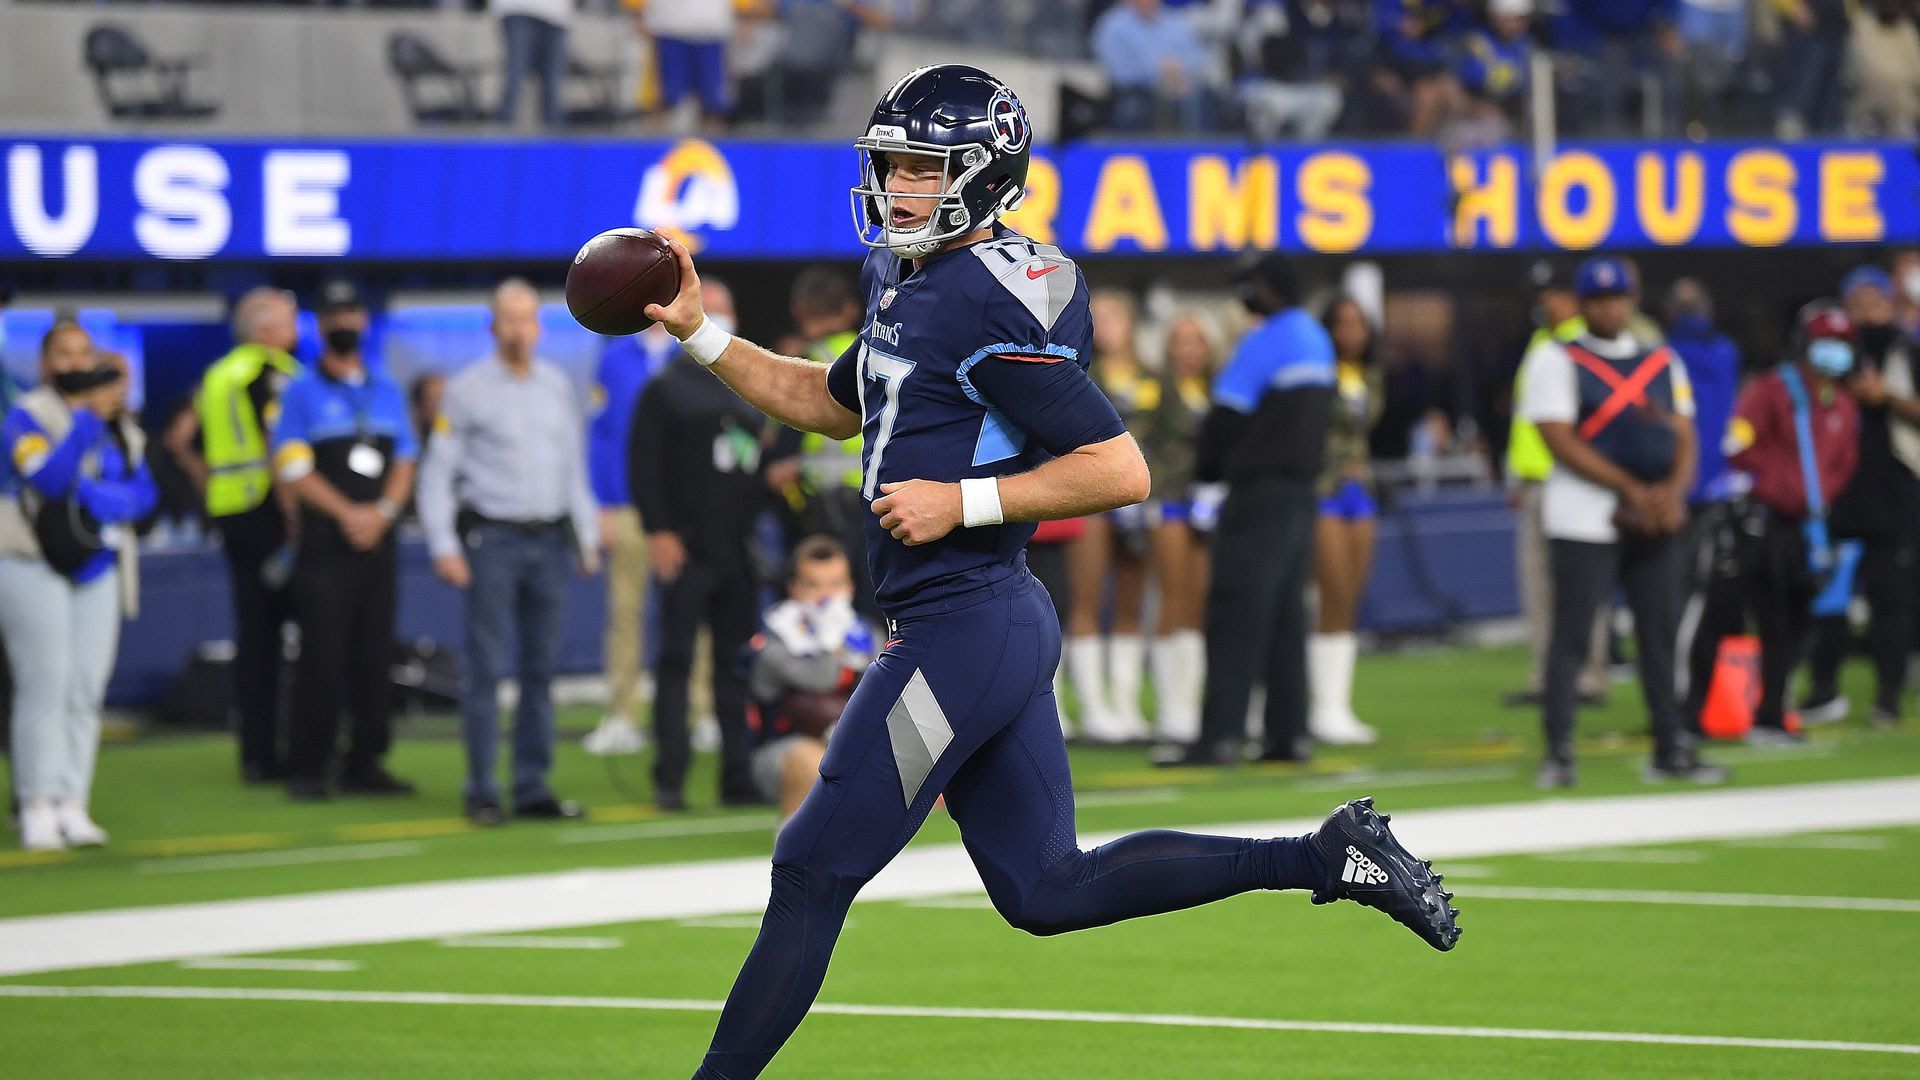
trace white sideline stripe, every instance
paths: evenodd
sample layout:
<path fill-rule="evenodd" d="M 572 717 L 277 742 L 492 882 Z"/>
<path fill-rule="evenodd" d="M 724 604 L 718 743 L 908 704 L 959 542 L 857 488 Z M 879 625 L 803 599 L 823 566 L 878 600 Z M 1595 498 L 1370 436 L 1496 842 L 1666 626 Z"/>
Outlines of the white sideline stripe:
<path fill-rule="evenodd" d="M 468 937 L 442 939 L 438 943 L 441 947 L 460 948 L 605 950 L 620 948 L 625 943 L 618 937 L 572 936 L 472 936 Z"/>
<path fill-rule="evenodd" d="M 1323 1033 L 1446 1037 L 1920 1055 L 1920 1045 L 1711 1035 L 1292 1020 L 1220 1016 L 854 1004 L 815 1003 L 810 1015 L 1106 1024 Z M 0 997 L 245 1001 L 353 1004 L 719 1012 L 720 1001 L 607 997 L 149 986 L 73 986 L 0 985 Z"/>
<path fill-rule="evenodd" d="M 418 841 L 396 841 L 371 844 L 323 847 L 276 851 L 151 859 L 136 864 L 136 872 L 142 874 L 167 874 L 354 861 L 413 856 L 426 851 L 426 845 Z"/>
<path fill-rule="evenodd" d="M 770 870 L 766 856 L 614 869 L 592 869 L 386 886 L 282 896 L 0 919 L 0 976 L 102 967 L 212 955 L 241 955 L 486 934 L 522 933 L 657 919 L 760 913 L 769 893 Z M 1920 777 L 1524 802 L 1408 812 L 1395 821 L 1395 833 L 1423 859 L 1464 858 L 1920 824 Z M 862 891 L 862 900 L 899 900 L 985 891 L 971 861 L 959 843 L 910 846 Z M 1202 826 L 1217 834 L 1256 837 L 1300 834 L 1319 824 L 1317 818 Z M 1112 832 L 1081 837 L 1090 846 L 1121 835 Z"/>
<path fill-rule="evenodd" d="M 772 833 L 772 817 L 757 816 L 750 818 L 733 817 L 683 822 L 660 822 L 580 827 L 556 833 L 556 841 L 563 844 L 577 844 L 644 839 L 653 839 L 754 832 Z"/>
<path fill-rule="evenodd" d="M 1920 900 L 1911 899 L 1643 890 L 1572 889 L 1468 884 L 1456 891 L 1461 898 L 1702 906 L 1772 908 L 1920 913 Z"/>
<path fill-rule="evenodd" d="M 1508 765 L 1473 765 L 1385 771 L 1360 770 L 1304 781 L 1290 786 L 1296 791 L 1343 791 L 1369 787 L 1375 788 L 1414 787 L 1503 779 L 1515 775 L 1518 770 Z"/>
<path fill-rule="evenodd" d="M 1701 852 L 1684 850 L 1645 850 L 1596 849 L 1587 851 L 1564 852 L 1543 854 L 1535 857 L 1545 861 L 1652 864 L 1694 864 L 1703 861 L 1704 857 Z"/>
<path fill-rule="evenodd" d="M 278 971 L 307 972 L 351 972 L 360 970 L 363 966 L 360 962 L 347 960 L 254 958 L 242 957 L 213 957 L 182 960 L 179 964 L 180 968 L 193 970 Z"/>

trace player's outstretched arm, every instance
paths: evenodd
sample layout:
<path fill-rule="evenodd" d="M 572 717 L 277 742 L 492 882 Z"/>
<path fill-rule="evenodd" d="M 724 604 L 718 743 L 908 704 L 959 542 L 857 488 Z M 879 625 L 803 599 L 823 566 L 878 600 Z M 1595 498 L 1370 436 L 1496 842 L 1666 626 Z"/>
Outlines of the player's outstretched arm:
<path fill-rule="evenodd" d="M 1124 434 L 1080 447 L 1046 462 L 1028 472 L 977 482 L 992 485 L 997 494 L 998 514 L 987 512 L 984 522 L 1057 520 L 1095 514 L 1143 501 L 1150 491 L 1149 469 L 1131 433 Z M 961 484 L 916 479 L 880 485 L 882 496 L 870 504 L 882 527 L 909 546 L 935 541 L 967 523 L 966 495 Z"/>
<path fill-rule="evenodd" d="M 841 405 L 827 389 L 828 366 L 803 359 L 781 356 L 737 336 L 728 335 L 706 321 L 700 295 L 700 282 L 689 252 L 678 240 L 667 240 L 679 262 L 681 290 L 669 305 L 648 305 L 643 313 L 661 323 L 693 355 L 748 403 L 785 425 L 839 439 L 850 438 L 860 432 L 861 418 Z"/>

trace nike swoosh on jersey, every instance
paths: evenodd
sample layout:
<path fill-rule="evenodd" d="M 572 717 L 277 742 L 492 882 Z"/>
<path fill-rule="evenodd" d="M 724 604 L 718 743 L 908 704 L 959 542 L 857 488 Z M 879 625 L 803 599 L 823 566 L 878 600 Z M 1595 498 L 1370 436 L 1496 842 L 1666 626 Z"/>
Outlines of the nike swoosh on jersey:
<path fill-rule="evenodd" d="M 1060 268 L 1062 264 L 1054 263 L 1038 269 L 1031 267 L 1026 268 L 1026 274 L 1029 280 L 1036 280 Z"/>

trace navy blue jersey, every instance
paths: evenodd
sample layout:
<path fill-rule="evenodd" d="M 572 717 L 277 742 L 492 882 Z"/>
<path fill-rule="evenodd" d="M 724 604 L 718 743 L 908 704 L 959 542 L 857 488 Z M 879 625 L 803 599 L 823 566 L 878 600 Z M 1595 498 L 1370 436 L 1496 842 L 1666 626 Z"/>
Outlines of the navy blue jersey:
<path fill-rule="evenodd" d="M 1111 405 L 1088 376 L 1092 331 L 1087 286 L 1077 266 L 1054 247 L 999 229 L 993 239 L 924 260 L 918 270 L 888 251 L 874 251 L 861 271 L 868 316 L 859 337 L 831 367 L 827 384 L 837 401 L 863 418 L 863 495 L 869 505 L 884 484 L 917 479 L 945 482 L 1026 472 L 1050 458 L 1124 434 L 1125 429 Z M 892 618 L 994 584 L 1019 572 L 1021 555 L 1035 528 L 1031 522 L 957 529 L 937 542 L 910 547 L 893 537 L 869 514 L 869 558 L 879 604 Z"/>

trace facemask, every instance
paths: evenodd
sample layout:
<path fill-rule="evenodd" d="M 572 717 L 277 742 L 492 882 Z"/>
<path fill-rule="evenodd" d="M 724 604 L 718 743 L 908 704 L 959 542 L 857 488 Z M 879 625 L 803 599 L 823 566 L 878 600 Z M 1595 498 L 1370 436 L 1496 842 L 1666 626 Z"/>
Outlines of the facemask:
<path fill-rule="evenodd" d="M 1854 355 L 1852 347 L 1845 341 L 1833 338 L 1823 338 L 1812 342 L 1808 348 L 1807 358 L 1812 367 L 1822 375 L 1835 378 L 1845 375 L 1853 366 Z"/>
<path fill-rule="evenodd" d="M 1897 327 L 1890 325 L 1876 325 L 1874 326 L 1859 326 L 1858 331 L 1861 342 L 1862 352 L 1868 356 L 1882 359 L 1898 337 L 1899 332 Z"/>
<path fill-rule="evenodd" d="M 336 327 L 325 332 L 323 339 L 328 351 L 340 355 L 350 354 L 357 351 L 362 339 L 362 333 L 359 329 L 351 327 Z"/>
<path fill-rule="evenodd" d="M 76 395 L 117 382 L 121 377 L 121 371 L 113 365 L 104 364 L 88 370 L 58 372 L 53 375 L 52 381 L 55 388 L 64 395 Z"/>
<path fill-rule="evenodd" d="M 1688 337 L 1703 337 L 1712 332 L 1713 324 L 1703 311 L 1680 311 L 1674 315 L 1670 328 L 1674 333 Z"/>

